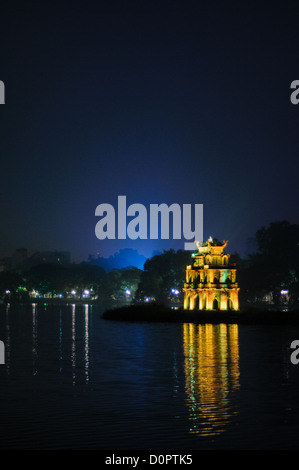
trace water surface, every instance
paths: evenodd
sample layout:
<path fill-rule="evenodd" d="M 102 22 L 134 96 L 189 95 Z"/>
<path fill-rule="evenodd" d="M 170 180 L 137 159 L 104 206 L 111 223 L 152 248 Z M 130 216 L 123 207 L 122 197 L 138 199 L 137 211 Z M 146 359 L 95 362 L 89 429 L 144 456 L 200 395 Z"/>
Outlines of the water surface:
<path fill-rule="evenodd" d="M 290 362 L 290 343 L 299 337 L 298 327 L 214 325 L 135 323 L 106 321 L 101 318 L 102 311 L 99 307 L 69 305 L 60 307 L 52 306 L 6 307 L 2 305 L 0 312 L 0 339 L 5 343 L 6 353 L 5 364 L 0 366 L 0 407 L 1 419 L 0 448 L 53 449 L 109 449 L 113 450 L 136 449 L 186 450 L 219 449 L 296 449 L 299 426 L 298 392 L 299 388 L 299 367 Z"/>

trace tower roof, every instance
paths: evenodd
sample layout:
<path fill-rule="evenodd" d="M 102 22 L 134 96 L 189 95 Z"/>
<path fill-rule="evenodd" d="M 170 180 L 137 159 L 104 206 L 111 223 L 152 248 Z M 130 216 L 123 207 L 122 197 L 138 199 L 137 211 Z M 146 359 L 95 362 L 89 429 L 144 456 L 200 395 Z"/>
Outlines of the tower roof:
<path fill-rule="evenodd" d="M 224 240 L 222 245 L 218 240 L 213 241 L 212 237 L 210 237 L 207 242 L 199 243 L 201 242 L 196 242 L 198 250 L 198 255 L 210 253 L 211 254 L 222 254 L 225 247 L 227 246 L 228 240 Z"/>

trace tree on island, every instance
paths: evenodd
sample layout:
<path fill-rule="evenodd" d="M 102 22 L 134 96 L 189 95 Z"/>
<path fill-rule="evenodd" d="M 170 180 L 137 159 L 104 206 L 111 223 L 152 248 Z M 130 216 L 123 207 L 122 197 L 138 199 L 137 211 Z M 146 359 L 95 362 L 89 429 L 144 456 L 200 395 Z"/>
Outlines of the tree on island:
<path fill-rule="evenodd" d="M 182 288 L 185 281 L 185 275 L 186 265 L 191 264 L 191 251 L 176 250 L 170 249 L 147 260 L 144 265 L 144 270 L 141 275 L 140 283 L 136 295 L 136 300 L 142 300 L 146 297 L 153 297 L 159 302 L 167 302 L 171 294 L 172 289 L 180 291 L 179 292 L 178 296 L 180 300 L 183 300 Z"/>
<path fill-rule="evenodd" d="M 256 239 L 258 250 L 255 254 L 250 255 L 248 259 L 238 271 L 238 278 L 241 289 L 249 301 L 253 301 L 254 296 L 262 298 L 264 294 L 271 292 L 275 306 L 278 307 L 281 299 L 281 290 L 288 290 L 290 301 L 290 307 L 298 307 L 299 287 L 298 283 L 299 277 L 299 225 L 293 224 L 286 221 L 270 223 L 268 227 L 263 227 L 256 232 Z"/>
<path fill-rule="evenodd" d="M 99 296 L 102 302 L 107 303 L 115 301 L 129 301 L 133 299 L 138 288 L 141 279 L 142 271 L 135 267 L 127 267 L 129 268 L 118 269 L 114 269 L 106 273 L 102 281 L 100 292 Z"/>

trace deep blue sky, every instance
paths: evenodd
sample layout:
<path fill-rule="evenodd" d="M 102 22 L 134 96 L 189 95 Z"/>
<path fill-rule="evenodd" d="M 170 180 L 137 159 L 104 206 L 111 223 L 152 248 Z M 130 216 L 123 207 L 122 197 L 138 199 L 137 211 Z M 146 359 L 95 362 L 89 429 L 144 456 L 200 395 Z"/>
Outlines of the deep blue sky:
<path fill-rule="evenodd" d="M 30 253 L 39 250 L 70 250 L 75 260 L 87 259 L 88 254 L 102 253 L 106 257 L 122 248 L 132 247 L 149 257 L 153 250 L 171 247 L 183 249 L 183 242 L 131 241 L 98 241 L 95 236 L 95 207 L 104 202 L 116 205 L 118 195 L 126 195 L 129 203 L 139 202 L 148 207 L 150 203 L 204 203 L 204 235 L 229 240 L 228 251 L 243 253 L 248 239 L 262 226 L 274 221 L 285 219 L 299 224 L 298 203 L 299 108 L 290 103 L 290 83 L 299 78 L 298 62 L 299 40 L 299 5 L 294 0 L 261 5 L 257 2 L 159 1 L 55 2 L 13 2 L 1 4 L 0 33 L 0 78 L 6 85 L 6 104 L 0 107 L 0 155 L 1 159 L 0 212 L 0 256 L 9 255 L 18 247 L 27 247 Z"/>

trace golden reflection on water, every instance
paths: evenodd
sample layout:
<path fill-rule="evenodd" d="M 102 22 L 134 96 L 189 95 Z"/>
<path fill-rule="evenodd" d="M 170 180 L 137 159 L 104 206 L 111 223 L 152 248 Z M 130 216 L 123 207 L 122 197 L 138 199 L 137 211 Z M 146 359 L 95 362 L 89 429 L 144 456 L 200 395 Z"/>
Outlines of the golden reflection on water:
<path fill-rule="evenodd" d="M 233 410 L 231 401 L 233 392 L 239 388 L 239 352 L 238 325 L 230 325 L 222 324 L 214 325 L 210 324 L 198 325 L 185 323 L 183 327 L 183 340 L 185 361 L 184 365 L 185 375 L 186 402 L 189 410 L 190 432 L 207 436 L 215 436 L 223 433 L 225 429 L 237 412 Z"/>

